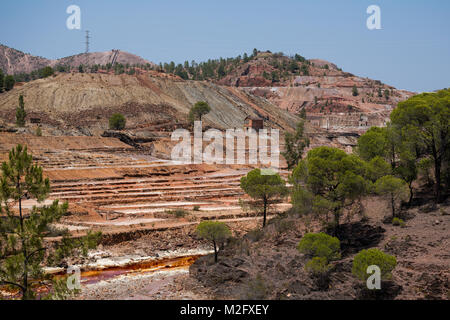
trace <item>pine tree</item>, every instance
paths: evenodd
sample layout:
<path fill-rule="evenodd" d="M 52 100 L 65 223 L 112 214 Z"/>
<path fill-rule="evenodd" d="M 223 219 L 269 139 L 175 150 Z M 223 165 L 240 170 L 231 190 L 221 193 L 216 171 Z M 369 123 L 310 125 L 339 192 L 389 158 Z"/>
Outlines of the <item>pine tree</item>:
<path fill-rule="evenodd" d="M 8 91 L 12 90 L 15 84 L 15 80 L 13 76 L 11 75 L 6 75 L 4 79 L 4 87 L 6 91 Z"/>
<path fill-rule="evenodd" d="M 16 110 L 16 122 L 17 126 L 22 127 L 26 126 L 25 125 L 26 112 L 24 108 L 24 102 L 23 95 L 20 95 L 19 98 L 19 106 Z"/>
<path fill-rule="evenodd" d="M 189 122 L 193 123 L 193 122 L 197 120 L 202 121 L 203 116 L 207 114 L 211 111 L 211 107 L 207 103 L 203 101 L 199 101 L 192 107 L 189 113 L 188 118 Z"/>
<path fill-rule="evenodd" d="M 294 134 L 287 132 L 285 134 L 285 150 L 282 154 L 286 160 L 289 169 L 291 169 L 298 165 L 298 163 L 302 158 L 304 149 L 308 147 L 310 142 L 308 138 L 305 133 L 304 121 L 300 121 L 297 125 L 296 130 Z M 306 119 L 306 111 L 304 107 L 301 112 L 301 116 L 305 118 L 302 119 Z"/>
<path fill-rule="evenodd" d="M 48 178 L 44 178 L 42 167 L 33 164 L 32 156 L 27 151 L 27 147 L 18 146 L 10 151 L 8 161 L 3 163 L 1 167 L 2 172 L 0 178 L 0 285 L 6 285 L 19 290 L 23 300 L 35 299 L 35 293 L 30 285 L 31 280 L 42 280 L 45 276 L 42 269 L 43 265 L 55 265 L 63 261 L 65 257 L 79 253 L 86 255 L 88 249 L 94 248 L 100 237 L 100 233 L 91 233 L 80 239 L 72 239 L 66 233 L 52 251 L 43 239 L 48 233 L 50 224 L 58 222 L 67 211 L 68 207 L 67 203 L 60 205 L 57 199 L 49 206 L 34 206 L 30 212 L 24 212 L 22 205 L 22 199 L 34 199 L 41 203 L 46 199 L 50 191 L 50 183 Z M 61 293 L 67 289 L 60 283 L 53 287 L 56 295 L 61 298 Z"/>
<path fill-rule="evenodd" d="M 245 176 L 241 178 L 240 183 L 241 189 L 257 202 L 256 205 L 263 209 L 263 228 L 266 226 L 267 212 L 270 205 L 279 201 L 283 198 L 288 195 L 289 191 L 284 180 L 280 176 L 279 174 L 270 174 L 272 175 L 262 174 L 260 169 L 254 169 Z"/>
<path fill-rule="evenodd" d="M 231 237 L 231 232 L 229 228 L 225 223 L 216 221 L 202 221 L 197 227 L 196 231 L 200 237 L 210 241 L 213 243 L 215 263 L 219 262 L 218 261 L 218 245 L 222 242 Z"/>

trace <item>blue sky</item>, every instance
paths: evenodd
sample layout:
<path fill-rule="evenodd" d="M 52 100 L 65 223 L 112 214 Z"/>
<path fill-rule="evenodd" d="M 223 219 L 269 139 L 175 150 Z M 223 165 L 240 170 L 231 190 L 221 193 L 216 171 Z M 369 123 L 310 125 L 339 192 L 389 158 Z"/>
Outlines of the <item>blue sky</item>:
<path fill-rule="evenodd" d="M 289 54 L 299 53 L 308 58 L 321 58 L 335 63 L 344 70 L 361 76 L 379 80 L 401 89 L 417 91 L 429 91 L 450 86 L 450 0 L 270 0 L 228 0 L 224 1 L 206 0 L 130 0 L 126 1 L 106 0 L 16 0 L 2 2 L 0 14 L 0 43 L 31 54 L 51 58 L 58 58 L 84 52 L 84 30 L 90 30 L 92 35 L 91 51 L 106 51 L 114 48 L 132 52 L 156 63 L 174 61 L 178 63 L 194 60 L 198 62 L 212 58 L 233 57 L 256 48 Z M 380 6 L 382 29 L 369 31 L 366 26 L 367 7 L 373 4 Z M 81 8 L 81 30 L 70 30 L 66 29 L 67 7 L 73 4 Z"/>

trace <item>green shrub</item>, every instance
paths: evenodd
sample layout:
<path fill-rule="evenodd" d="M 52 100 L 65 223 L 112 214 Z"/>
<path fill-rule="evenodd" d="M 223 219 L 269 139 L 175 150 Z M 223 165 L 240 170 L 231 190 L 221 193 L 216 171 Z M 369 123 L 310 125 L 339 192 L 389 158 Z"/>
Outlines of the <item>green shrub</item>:
<path fill-rule="evenodd" d="M 125 117 L 121 114 L 120 113 L 116 113 L 111 116 L 109 120 L 109 128 L 112 130 L 122 130 L 124 129 L 126 125 L 126 121 Z"/>
<path fill-rule="evenodd" d="M 44 78 L 54 75 L 54 70 L 49 66 L 48 66 L 44 68 L 39 70 L 38 73 L 39 71 L 39 76 L 40 78 Z"/>
<path fill-rule="evenodd" d="M 340 249 L 340 241 L 335 237 L 330 236 L 324 233 L 308 233 L 303 237 L 299 243 L 297 248 L 300 252 L 304 253 L 313 257 L 319 257 L 326 258 L 327 262 L 341 258 Z"/>
<path fill-rule="evenodd" d="M 193 210 L 196 211 L 200 211 L 200 207 L 197 205 L 193 207 Z"/>
<path fill-rule="evenodd" d="M 354 258 L 352 270 L 353 275 L 362 280 L 366 280 L 371 275 L 367 273 L 367 266 L 375 265 L 379 267 L 381 271 L 381 279 L 390 279 L 392 276 L 391 272 L 396 266 L 397 262 L 395 257 L 385 253 L 375 248 L 360 251 Z"/>
<path fill-rule="evenodd" d="M 406 225 L 404 221 L 401 219 L 396 217 L 392 219 L 392 224 L 395 226 L 405 227 Z"/>
<path fill-rule="evenodd" d="M 11 75 L 6 75 L 4 79 L 4 83 L 3 83 L 5 91 L 9 91 L 13 89 L 15 84 L 15 80 L 13 76 Z"/>
<path fill-rule="evenodd" d="M 321 291 L 327 290 L 329 288 L 330 278 L 330 271 L 332 267 L 328 262 L 325 257 L 314 257 L 305 264 L 305 270 L 310 273 L 311 277 L 314 281 L 318 289 Z"/>
<path fill-rule="evenodd" d="M 42 137 L 42 131 L 40 127 L 37 127 L 35 132 L 36 136 L 40 137 L 41 135 Z"/>
<path fill-rule="evenodd" d="M 305 268 L 308 272 L 316 276 L 324 275 L 325 274 L 329 271 L 331 267 L 328 263 L 326 258 L 324 257 L 314 257 L 306 263 Z"/>

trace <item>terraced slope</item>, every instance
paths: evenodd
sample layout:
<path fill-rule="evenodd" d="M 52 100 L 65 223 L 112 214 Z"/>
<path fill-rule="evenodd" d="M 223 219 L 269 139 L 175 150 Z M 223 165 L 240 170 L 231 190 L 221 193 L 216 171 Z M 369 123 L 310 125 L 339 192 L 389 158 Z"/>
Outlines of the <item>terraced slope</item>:
<path fill-rule="evenodd" d="M 45 205 L 56 199 L 69 202 L 71 215 L 66 217 L 61 227 L 65 227 L 74 232 L 82 232 L 91 228 L 99 229 L 106 233 L 129 231 L 135 228 L 145 230 L 159 228 L 167 228 L 196 223 L 202 219 L 256 219 L 241 209 L 238 199 L 247 199 L 240 187 L 240 178 L 250 170 L 251 166 L 241 165 L 222 166 L 212 165 L 181 165 L 154 158 L 132 148 L 113 138 L 75 137 L 52 137 L 52 141 L 45 137 L 22 136 L 17 134 L 0 134 L 0 141 L 26 144 L 33 153 L 34 160 L 44 168 L 44 174 L 51 179 L 52 191 Z M 183 209 L 189 211 L 189 216 L 179 217 L 169 211 Z M 41 205 L 32 200 L 25 200 L 22 207 L 27 211 L 34 205 Z M 290 205 L 284 203 L 276 206 L 273 210 L 282 210 Z M 6 145 L 0 148 L 0 153 L 5 159 L 7 150 Z M 282 172 L 283 176 L 287 177 L 287 172 Z M 74 145 L 75 138 L 79 141 Z"/>

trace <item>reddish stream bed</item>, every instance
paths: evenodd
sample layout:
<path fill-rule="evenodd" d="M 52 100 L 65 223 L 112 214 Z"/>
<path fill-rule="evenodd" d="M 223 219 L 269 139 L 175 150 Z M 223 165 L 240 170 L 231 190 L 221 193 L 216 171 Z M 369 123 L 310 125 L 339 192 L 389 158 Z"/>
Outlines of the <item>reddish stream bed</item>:
<path fill-rule="evenodd" d="M 81 285 L 91 284 L 125 275 L 149 274 L 156 271 L 173 270 L 188 267 L 203 255 L 191 255 L 189 256 L 185 256 L 169 258 L 147 260 L 136 262 L 131 262 L 125 265 L 119 266 L 103 267 L 99 267 L 96 269 L 81 270 Z M 18 291 L 7 287 L 0 287 L 0 297 L 8 299 L 17 299 L 21 297 Z M 49 286 L 38 281 L 32 285 L 35 291 L 39 295 L 47 294 L 51 288 Z M 65 271 L 54 274 L 55 279 L 67 275 Z"/>
<path fill-rule="evenodd" d="M 153 260 L 141 261 L 136 263 L 132 263 L 122 266 L 116 266 L 93 270 L 86 270 L 81 272 L 81 284 L 90 284 L 124 275 L 133 274 L 140 274 L 149 273 L 162 270 L 172 270 L 184 267 L 188 267 L 194 263 L 201 255 L 168 258 L 157 260 Z"/>

